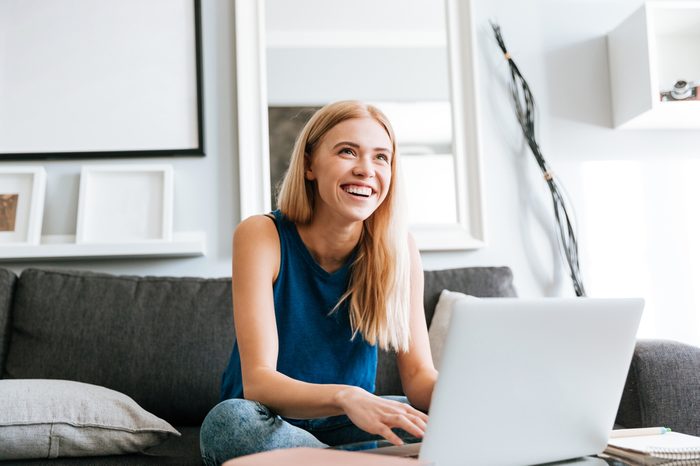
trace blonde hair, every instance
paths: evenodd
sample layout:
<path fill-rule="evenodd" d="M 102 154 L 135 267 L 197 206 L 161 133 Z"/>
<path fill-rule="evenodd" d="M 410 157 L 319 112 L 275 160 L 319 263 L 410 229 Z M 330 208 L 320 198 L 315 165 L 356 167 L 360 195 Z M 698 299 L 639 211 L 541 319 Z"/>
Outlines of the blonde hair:
<path fill-rule="evenodd" d="M 359 250 L 352 265 L 350 282 L 347 291 L 335 306 L 334 311 L 345 301 L 349 300 L 349 317 L 354 336 L 359 332 L 368 343 L 377 344 L 383 349 L 408 350 L 410 338 L 410 261 L 404 209 L 404 194 L 399 160 L 394 132 L 386 116 L 376 107 L 356 101 L 342 101 L 329 104 L 317 111 L 307 123 L 296 140 L 289 167 L 281 186 L 278 198 L 278 209 L 294 223 L 307 224 L 312 220 L 315 197 L 315 182 L 305 179 L 305 157 L 310 157 L 326 133 L 343 121 L 356 118 L 372 118 L 383 126 L 390 138 L 392 153 L 391 162 L 392 178 L 386 198 L 369 218 L 364 221 L 359 243 Z"/>

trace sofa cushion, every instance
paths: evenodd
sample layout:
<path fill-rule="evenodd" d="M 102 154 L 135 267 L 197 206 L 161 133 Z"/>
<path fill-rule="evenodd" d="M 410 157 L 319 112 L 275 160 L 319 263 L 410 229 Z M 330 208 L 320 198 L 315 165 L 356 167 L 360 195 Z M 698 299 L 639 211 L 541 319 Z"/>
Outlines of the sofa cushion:
<path fill-rule="evenodd" d="M 0 459 L 52 458 L 66 456 L 90 456 L 119 454 L 139 452 L 159 444 L 169 436 L 180 435 L 171 425 L 139 407 L 132 399 L 116 391 L 94 385 L 62 380 L 22 379 L 0 379 Z"/>
<path fill-rule="evenodd" d="M 433 314 L 441 293 L 445 289 L 478 297 L 513 297 L 517 296 L 513 283 L 513 275 L 510 267 L 467 267 L 463 268 L 427 271 L 423 274 L 425 278 L 424 297 L 424 305 L 428 326 L 431 322 Z"/>
<path fill-rule="evenodd" d="M 129 396 L 145 409 L 173 424 L 182 425 L 197 425 L 218 401 L 221 373 L 227 361 L 233 342 L 233 327 L 230 279 L 215 279 L 115 276 L 106 274 L 28 269 L 21 274 L 16 287 L 12 326 L 12 340 L 7 357 L 4 376 L 10 378 L 43 378 L 73 380 L 111 388 Z"/>
<path fill-rule="evenodd" d="M 478 297 L 515 297 L 516 293 L 513 283 L 512 271 L 507 267 L 468 267 L 424 272 L 424 305 L 428 327 L 430 324 L 441 293 L 445 289 Z M 399 395 L 403 393 L 394 353 L 392 352 L 379 351 L 375 393 L 382 395 Z"/>
<path fill-rule="evenodd" d="M 17 278 L 15 274 L 9 270 L 0 268 L 0 378 L 2 374 L 9 346 L 10 338 L 10 324 L 12 303 L 15 285 Z"/>
<path fill-rule="evenodd" d="M 617 415 L 616 423 L 629 428 L 663 426 L 669 427 L 674 431 L 699 436 L 700 432 L 700 417 L 696 414 L 700 408 L 700 348 L 683 343 L 665 340 L 639 340 L 636 345 L 626 383 Z"/>

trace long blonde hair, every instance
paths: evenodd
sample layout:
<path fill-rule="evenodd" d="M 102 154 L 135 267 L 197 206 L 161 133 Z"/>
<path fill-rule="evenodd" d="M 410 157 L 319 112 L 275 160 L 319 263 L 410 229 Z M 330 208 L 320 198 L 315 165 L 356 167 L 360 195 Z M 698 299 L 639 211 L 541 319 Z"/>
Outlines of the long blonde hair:
<path fill-rule="evenodd" d="M 307 123 L 296 140 L 289 167 L 281 186 L 278 198 L 278 207 L 283 214 L 292 221 L 299 224 L 307 224 L 312 220 L 315 197 L 315 181 L 305 180 L 305 157 L 310 157 L 326 133 L 343 121 L 355 118 L 372 118 L 384 127 L 391 141 L 393 154 L 391 161 L 392 178 L 386 198 L 369 218 L 364 221 L 359 243 L 359 250 L 352 265 L 350 282 L 347 291 L 340 299 L 334 310 L 338 309 L 344 301 L 349 300 L 349 311 L 350 323 L 355 335 L 359 332 L 368 343 L 377 344 L 384 349 L 408 351 L 410 336 L 410 260 L 404 208 L 403 183 L 394 132 L 386 116 L 376 107 L 356 101 L 342 101 L 329 104 L 317 111 Z"/>

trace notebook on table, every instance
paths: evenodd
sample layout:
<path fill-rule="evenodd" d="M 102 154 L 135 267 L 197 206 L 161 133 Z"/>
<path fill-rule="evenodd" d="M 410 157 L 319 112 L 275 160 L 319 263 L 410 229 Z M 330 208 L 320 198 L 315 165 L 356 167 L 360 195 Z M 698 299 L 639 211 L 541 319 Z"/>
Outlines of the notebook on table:
<path fill-rule="evenodd" d="M 543 463 L 601 453 L 607 445 L 633 353 L 636 334 L 643 307 L 642 299 L 547 298 L 541 299 L 494 298 L 477 300 L 460 300 L 455 304 L 443 353 L 439 378 L 433 393 L 428 424 L 422 444 L 387 448 L 394 455 L 417 455 L 422 460 L 444 466 L 466 464 L 515 465 Z"/>
<path fill-rule="evenodd" d="M 700 437 L 674 432 L 669 432 L 663 434 L 613 438 L 609 440 L 605 453 L 625 459 L 633 461 L 638 464 L 649 465 L 656 465 L 691 464 L 700 465 Z"/>

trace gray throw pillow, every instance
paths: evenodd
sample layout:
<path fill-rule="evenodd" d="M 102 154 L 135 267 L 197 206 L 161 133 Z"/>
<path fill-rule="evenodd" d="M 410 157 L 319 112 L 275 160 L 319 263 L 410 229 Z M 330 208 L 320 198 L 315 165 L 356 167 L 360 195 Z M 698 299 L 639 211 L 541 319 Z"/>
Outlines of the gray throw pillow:
<path fill-rule="evenodd" d="M 121 393 L 99 386 L 64 380 L 27 379 L 2 379 L 0 383 L 0 459 L 55 458 L 61 456 L 90 456 L 120 454 L 138 452 L 160 443 L 170 436 L 180 436 L 179 432 L 165 421 L 144 410 L 129 397 Z"/>

